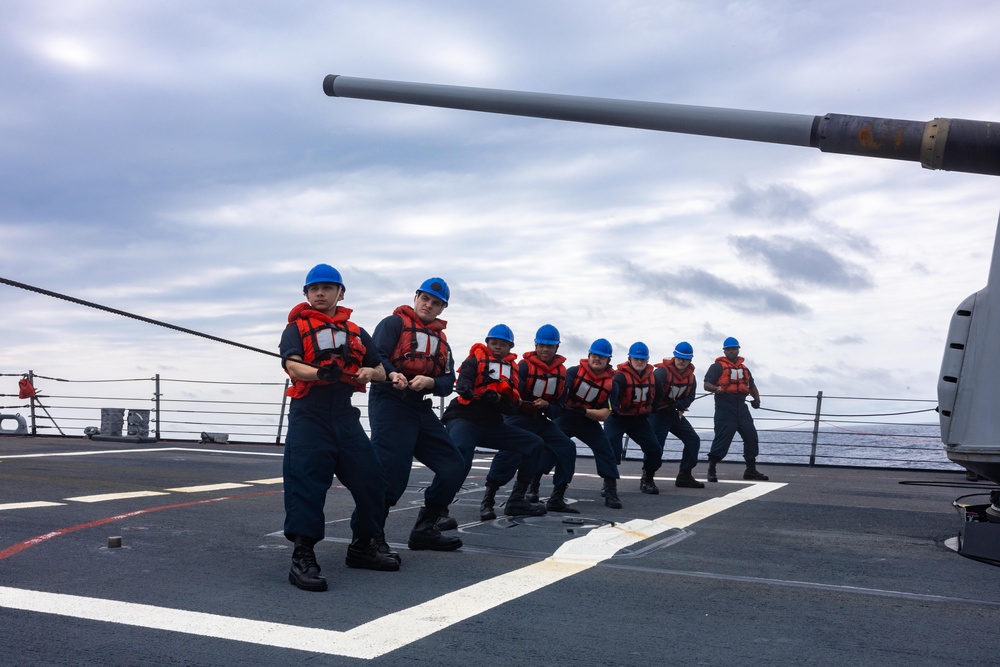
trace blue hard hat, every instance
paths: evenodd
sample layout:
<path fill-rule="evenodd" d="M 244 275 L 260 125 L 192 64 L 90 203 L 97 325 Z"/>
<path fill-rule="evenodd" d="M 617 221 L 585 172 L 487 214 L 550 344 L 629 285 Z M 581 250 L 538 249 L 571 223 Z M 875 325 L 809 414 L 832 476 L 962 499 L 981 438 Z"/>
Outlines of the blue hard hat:
<path fill-rule="evenodd" d="M 649 359 L 649 350 L 645 343 L 641 342 L 635 342 L 630 347 L 628 353 L 628 357 L 636 359 Z"/>
<path fill-rule="evenodd" d="M 485 339 L 495 338 L 509 342 L 513 345 L 514 343 L 514 336 L 512 331 L 506 324 L 496 324 L 488 332 Z"/>
<path fill-rule="evenodd" d="M 735 337 L 729 337 L 724 340 L 723 345 L 723 349 L 728 348 L 734 347 L 736 348 L 740 347 L 740 343 Z"/>
<path fill-rule="evenodd" d="M 687 359 L 693 359 L 693 348 L 690 343 L 683 341 L 677 344 L 673 352 L 673 356 L 676 358 Z"/>
<path fill-rule="evenodd" d="M 554 326 L 550 324 L 544 324 L 537 330 L 534 342 L 535 344 L 552 345 L 560 345 L 560 335 L 558 329 Z"/>
<path fill-rule="evenodd" d="M 424 281 L 417 290 L 417 293 L 424 292 L 429 294 L 443 301 L 447 307 L 450 296 L 450 291 L 448 285 L 442 278 L 436 277 L 432 277 Z"/>
<path fill-rule="evenodd" d="M 338 270 L 327 264 L 318 264 L 311 269 L 308 273 L 303 288 L 304 292 L 311 285 L 322 283 L 331 283 L 338 284 L 344 288 L 343 280 Z"/>
<path fill-rule="evenodd" d="M 610 358 L 612 355 L 612 345 L 608 340 L 601 338 L 594 341 L 591 345 L 588 353 Z"/>

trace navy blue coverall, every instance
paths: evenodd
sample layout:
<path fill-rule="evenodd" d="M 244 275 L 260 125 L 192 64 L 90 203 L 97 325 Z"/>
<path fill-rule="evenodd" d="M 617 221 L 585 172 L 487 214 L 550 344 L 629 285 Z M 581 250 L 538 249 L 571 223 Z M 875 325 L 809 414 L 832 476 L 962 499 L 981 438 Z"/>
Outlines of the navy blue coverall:
<path fill-rule="evenodd" d="M 553 485 L 557 487 L 570 484 L 575 471 L 576 446 L 572 439 L 556 426 L 553 420 L 563 413 L 566 396 L 564 388 L 563 395 L 550 402 L 544 412 L 532 412 L 529 407 L 523 406 L 517 414 L 504 416 L 505 423 L 535 434 L 543 440 L 545 447 L 538 453 L 539 463 L 533 474 L 545 474 L 555 466 Z M 509 482 L 516 468 L 517 453 L 513 451 L 501 451 L 494 458 L 489 472 L 486 477 L 487 481 L 502 486 Z M 528 368 L 527 362 L 522 360 L 518 365 L 519 391 L 526 401 L 530 399 L 527 386 Z M 499 471 L 503 470 L 508 475 L 505 479 Z"/>
<path fill-rule="evenodd" d="M 650 423 L 648 415 L 623 415 L 618 413 L 618 409 L 622 392 L 626 390 L 627 382 L 624 375 L 620 372 L 615 375 L 613 382 L 617 390 L 617 400 L 612 403 L 612 413 L 604 423 L 604 430 L 614 450 L 617 463 L 620 464 L 624 454 L 623 438 L 626 434 L 639 445 L 643 453 L 643 469 L 652 473 L 657 471 L 662 465 L 662 441 L 658 441 Z M 660 390 L 659 386 L 656 391 Z"/>
<path fill-rule="evenodd" d="M 668 433 L 675 435 L 683 444 L 682 456 L 679 469 L 681 474 L 689 473 L 696 467 L 700 446 L 700 438 L 690 422 L 681 414 L 689 408 L 695 397 L 695 392 L 693 384 L 687 391 L 671 399 L 672 387 L 668 385 L 667 372 L 662 368 L 656 368 L 654 372 L 658 386 L 658 394 L 657 405 L 648 419 L 662 450 Z M 662 385 L 662 393 L 659 390 Z"/>
<path fill-rule="evenodd" d="M 385 493 L 385 476 L 374 449 L 360 422 L 360 411 L 350 403 L 354 388 L 342 381 L 330 384 L 315 384 L 305 397 L 291 399 L 289 411 L 289 421 L 283 459 L 285 520 L 284 535 L 293 542 L 297 536 L 319 541 L 325 537 L 324 506 L 327 492 L 335 475 L 353 496 L 357 509 L 351 523 L 354 539 L 372 539 L 381 534 Z M 283 332 L 279 349 L 283 356 L 303 355 L 303 344 L 296 324 L 292 323 Z M 361 328 L 360 339 L 365 348 L 362 366 L 377 367 L 382 361 L 368 333 Z"/>
<path fill-rule="evenodd" d="M 590 448 L 593 453 L 597 472 L 602 478 L 620 479 L 614 450 L 600 422 L 595 421 L 581 414 L 567 410 L 554 419 L 556 426 L 567 436 L 571 438 L 577 438 Z M 567 371 L 566 384 L 567 388 L 574 386 L 579 366 L 572 366 Z M 617 403 L 618 387 L 612 384 L 608 407 L 613 403 Z M 554 462 L 558 470 L 558 462 L 552 459 L 548 459 L 549 466 Z M 548 471 L 551 467 L 545 467 L 544 472 Z M 543 452 L 543 458 L 547 455 Z"/>
<path fill-rule="evenodd" d="M 407 486 L 414 458 L 435 473 L 433 481 L 424 494 L 426 505 L 447 508 L 461 488 L 467 472 L 464 459 L 435 412 L 429 395 L 446 397 L 452 393 L 455 377 L 453 362 L 449 362 L 446 374 L 434 378 L 434 388 L 428 392 L 419 393 L 410 389 L 398 390 L 388 383 L 372 386 L 369 400 L 369 418 L 372 430 L 372 441 L 386 475 L 386 511 L 397 504 Z M 399 372 L 389 361 L 403 330 L 403 320 L 397 315 L 390 315 L 382 320 L 375 328 L 373 339 L 387 372 Z"/>
<path fill-rule="evenodd" d="M 759 453 L 759 444 L 758 435 L 746 401 L 746 394 L 721 392 L 715 394 L 714 428 L 715 433 L 708 458 L 721 461 L 727 455 L 735 434 L 739 433 L 743 441 L 743 458 L 749 464 L 753 464 Z M 710 366 L 705 376 L 705 381 L 717 385 L 723 370 L 721 364 L 716 362 Z M 755 382 L 748 369 L 744 369 L 748 376 L 749 387 L 755 388 Z"/>
<path fill-rule="evenodd" d="M 510 450 L 516 454 L 503 461 L 496 470 L 491 469 L 498 479 L 511 479 L 516 475 L 518 482 L 530 484 L 538 463 L 538 456 L 544 444 L 543 440 L 535 434 L 504 422 L 504 414 L 513 414 L 519 406 L 513 406 L 504 397 L 498 402 L 492 403 L 478 397 L 468 404 L 464 404 L 455 399 L 450 403 L 442 417 L 450 436 L 464 458 L 465 466 L 463 478 L 470 472 L 476 447 L 503 451 Z M 460 366 L 456 383 L 456 392 L 473 391 L 479 362 L 471 355 Z"/>

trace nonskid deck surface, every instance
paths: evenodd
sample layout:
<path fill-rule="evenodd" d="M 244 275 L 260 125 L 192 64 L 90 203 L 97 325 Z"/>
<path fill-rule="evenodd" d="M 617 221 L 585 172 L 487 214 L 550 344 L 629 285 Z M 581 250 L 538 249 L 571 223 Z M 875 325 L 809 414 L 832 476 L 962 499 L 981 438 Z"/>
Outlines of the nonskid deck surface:
<path fill-rule="evenodd" d="M 138 444 L 16 437 L 0 439 L 0 665 L 29 665 L 282 665 L 309 659 L 309 664 L 602 664 L 991 664 L 996 654 L 991 630 L 1000 620 L 1000 569 L 959 556 L 944 544 L 957 534 L 961 521 L 951 501 L 968 492 L 963 475 L 953 473 L 769 466 L 770 483 L 743 482 L 738 462 L 720 464 L 720 483 L 684 490 L 672 485 L 677 463 L 665 463 L 657 476 L 660 495 L 638 493 L 639 462 L 625 462 L 619 487 L 623 510 L 605 508 L 592 459 L 580 459 L 568 497 L 581 514 L 478 521 L 478 505 L 490 457 L 479 457 L 452 510 L 465 546 L 456 553 L 410 551 L 404 547 L 431 472 L 415 464 L 410 488 L 387 522 L 387 539 L 402 552 L 400 572 L 357 571 L 343 565 L 353 501 L 339 485 L 327 494 L 327 539 L 315 548 L 331 589 L 325 593 L 305 593 L 286 582 L 291 550 L 282 535 L 281 448 L 256 445 Z"/>

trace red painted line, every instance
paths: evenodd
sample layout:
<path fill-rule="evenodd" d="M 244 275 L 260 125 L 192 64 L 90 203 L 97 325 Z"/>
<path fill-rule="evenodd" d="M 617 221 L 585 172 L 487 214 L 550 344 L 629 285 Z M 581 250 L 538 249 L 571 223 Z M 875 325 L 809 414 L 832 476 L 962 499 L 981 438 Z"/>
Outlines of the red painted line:
<path fill-rule="evenodd" d="M 168 505 L 138 510 L 100 519 L 70 527 L 60 529 L 31 538 L 0 551 L 0 561 L 36 545 L 61 536 L 78 531 L 158 511 L 200 505 L 233 499 L 238 499 L 282 493 L 282 490 L 272 490 L 260 492 L 213 498 Z"/>

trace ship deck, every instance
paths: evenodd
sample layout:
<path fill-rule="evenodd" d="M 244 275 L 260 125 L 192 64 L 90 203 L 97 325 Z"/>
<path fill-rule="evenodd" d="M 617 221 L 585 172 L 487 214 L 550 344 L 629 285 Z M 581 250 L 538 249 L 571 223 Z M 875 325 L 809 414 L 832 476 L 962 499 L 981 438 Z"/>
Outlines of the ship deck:
<path fill-rule="evenodd" d="M 282 534 L 281 448 L 266 445 L 100 442 L 68 438 L 8 437 L 0 438 L 0 665 L 21 665 L 362 665 L 632 665 L 665 664 L 729 665 L 985 665 L 996 660 L 995 628 L 1000 624 L 1000 569 L 957 554 L 949 545 L 963 524 L 952 502 L 961 495 L 989 491 L 986 483 L 968 484 L 962 473 L 766 465 L 771 482 L 743 482 L 738 462 L 720 464 L 720 482 L 699 490 L 674 487 L 675 463 L 666 463 L 657 476 L 660 495 L 638 493 L 639 462 L 625 461 L 619 486 L 623 510 L 605 508 L 591 459 L 580 459 L 568 497 L 582 513 L 478 522 L 478 506 L 489 457 L 479 457 L 452 510 L 465 546 L 457 552 L 408 551 L 404 543 L 432 474 L 416 464 L 407 493 L 389 518 L 385 533 L 404 559 L 399 573 L 353 570 L 343 565 L 353 504 L 349 492 L 336 484 L 327 495 L 327 539 L 315 548 L 331 589 L 323 594 L 301 591 L 286 581 L 291 551 Z M 694 474 L 704 480 L 704 462 Z"/>

